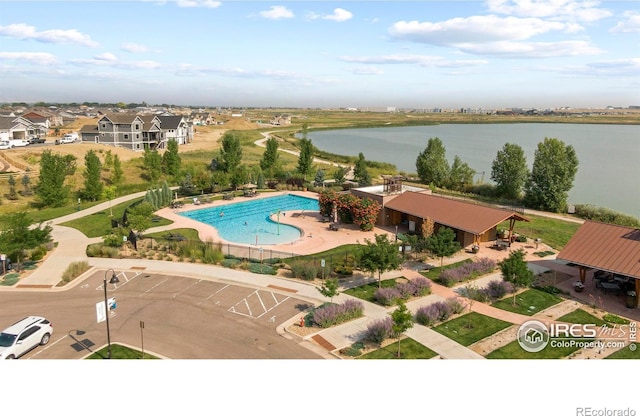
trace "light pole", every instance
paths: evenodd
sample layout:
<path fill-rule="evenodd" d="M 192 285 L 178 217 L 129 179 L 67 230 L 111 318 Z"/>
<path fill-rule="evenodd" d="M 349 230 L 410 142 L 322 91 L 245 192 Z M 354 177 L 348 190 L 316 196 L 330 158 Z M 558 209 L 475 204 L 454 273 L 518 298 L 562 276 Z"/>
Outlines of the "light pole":
<path fill-rule="evenodd" d="M 107 275 L 111 270 L 111 277 L 108 283 L 115 284 L 119 282 L 119 281 L 114 270 L 109 268 L 105 273 L 103 285 L 104 291 L 104 302 L 106 321 L 107 335 L 108 347 L 107 354 L 108 352 L 107 358 L 111 360 L 111 344 L 110 337 L 109 316 L 109 309 L 107 295 Z"/>

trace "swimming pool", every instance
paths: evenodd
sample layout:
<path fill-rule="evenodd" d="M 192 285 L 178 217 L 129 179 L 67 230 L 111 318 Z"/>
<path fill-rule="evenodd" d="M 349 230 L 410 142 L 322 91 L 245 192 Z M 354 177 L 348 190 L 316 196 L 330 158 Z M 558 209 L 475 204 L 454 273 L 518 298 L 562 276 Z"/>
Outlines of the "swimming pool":
<path fill-rule="evenodd" d="M 180 213 L 183 216 L 215 227 L 218 231 L 220 237 L 226 241 L 244 244 L 254 244 L 263 245 L 287 243 L 299 239 L 302 234 L 298 228 L 271 220 L 270 215 L 279 212 L 293 210 L 319 211 L 318 200 L 291 194 L 277 196 L 244 201 L 225 205 L 201 209 Z"/>

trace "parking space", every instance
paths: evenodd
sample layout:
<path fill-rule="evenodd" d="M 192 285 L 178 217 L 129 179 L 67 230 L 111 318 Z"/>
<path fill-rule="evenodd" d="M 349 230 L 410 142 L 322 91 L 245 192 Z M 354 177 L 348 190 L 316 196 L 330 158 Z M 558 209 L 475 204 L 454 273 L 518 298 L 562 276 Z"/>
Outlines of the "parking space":
<path fill-rule="evenodd" d="M 116 308 L 110 316 L 111 343 L 122 343 L 135 346 L 141 344 L 140 322 L 144 322 L 145 348 L 170 358 L 319 358 L 315 354 L 293 340 L 277 335 L 277 326 L 311 305 L 288 292 L 243 286 L 220 281 L 149 273 L 127 270 L 117 272 L 118 284 L 107 283 L 107 296 L 117 298 Z M 38 348 L 23 358 L 53 358 L 78 359 L 106 344 L 106 323 L 96 321 L 96 304 L 104 299 L 104 272 L 96 272 L 81 284 L 67 291 L 55 293 L 25 295 L 27 301 L 15 301 L 26 311 L 35 309 L 35 305 L 56 305 L 39 307 L 54 322 L 55 332 L 49 345 Z"/>

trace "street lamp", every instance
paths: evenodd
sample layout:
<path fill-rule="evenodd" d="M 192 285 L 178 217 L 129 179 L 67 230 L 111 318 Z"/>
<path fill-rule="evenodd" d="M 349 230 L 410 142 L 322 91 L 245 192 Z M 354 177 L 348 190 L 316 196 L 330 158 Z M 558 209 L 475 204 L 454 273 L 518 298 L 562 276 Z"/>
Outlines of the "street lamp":
<path fill-rule="evenodd" d="M 107 358 L 111 360 L 111 343 L 110 338 L 109 317 L 109 309 L 107 295 L 107 275 L 110 270 L 112 272 L 111 277 L 108 283 L 114 284 L 119 283 L 119 279 L 118 279 L 114 270 L 109 268 L 105 273 L 103 285 L 104 291 L 104 302 L 106 321 L 107 334 L 108 348 L 108 354 Z"/>

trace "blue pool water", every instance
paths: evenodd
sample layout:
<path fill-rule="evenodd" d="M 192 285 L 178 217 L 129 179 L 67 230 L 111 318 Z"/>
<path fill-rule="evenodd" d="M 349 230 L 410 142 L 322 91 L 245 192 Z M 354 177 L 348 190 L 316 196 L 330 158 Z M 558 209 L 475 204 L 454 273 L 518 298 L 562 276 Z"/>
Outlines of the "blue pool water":
<path fill-rule="evenodd" d="M 269 218 L 271 214 L 284 211 L 294 210 L 319 211 L 319 205 L 316 199 L 287 194 L 271 197 L 245 201 L 226 205 L 200 209 L 181 213 L 180 215 L 215 227 L 218 231 L 220 237 L 226 241 L 244 244 L 256 244 L 256 237 L 258 245 L 279 244 L 294 241 L 301 237 L 301 233 L 298 228 L 280 223 Z"/>

